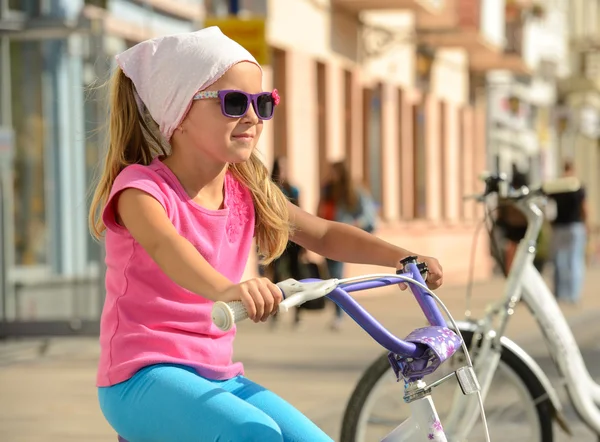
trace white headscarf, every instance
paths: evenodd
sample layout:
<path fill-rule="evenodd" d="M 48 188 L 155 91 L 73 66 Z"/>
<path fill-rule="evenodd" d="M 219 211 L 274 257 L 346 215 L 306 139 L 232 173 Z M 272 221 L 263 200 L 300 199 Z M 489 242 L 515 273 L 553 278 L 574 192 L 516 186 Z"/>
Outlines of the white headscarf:
<path fill-rule="evenodd" d="M 220 78 L 226 71 L 239 62 L 248 61 L 260 66 L 253 56 L 239 44 L 223 34 L 218 27 L 214 26 L 194 32 L 164 36 L 142 42 L 116 56 L 116 60 L 126 76 L 131 79 L 136 88 L 138 105 L 142 112 L 144 104 L 158 125 L 163 136 L 168 140 L 184 118 L 192 103 L 193 96 L 199 91 L 208 87 Z"/>

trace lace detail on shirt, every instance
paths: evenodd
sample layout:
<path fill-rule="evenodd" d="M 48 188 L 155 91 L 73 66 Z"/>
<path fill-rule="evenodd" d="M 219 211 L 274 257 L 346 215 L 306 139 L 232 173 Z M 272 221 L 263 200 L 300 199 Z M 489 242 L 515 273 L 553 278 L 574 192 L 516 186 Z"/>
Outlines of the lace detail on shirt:
<path fill-rule="evenodd" d="M 241 233 L 245 225 L 250 221 L 251 215 L 250 210 L 251 198 L 249 198 L 247 194 L 248 190 L 244 188 L 240 182 L 232 176 L 228 175 L 228 199 L 227 203 L 229 210 L 229 214 L 227 222 L 227 235 L 230 243 L 238 241 Z"/>

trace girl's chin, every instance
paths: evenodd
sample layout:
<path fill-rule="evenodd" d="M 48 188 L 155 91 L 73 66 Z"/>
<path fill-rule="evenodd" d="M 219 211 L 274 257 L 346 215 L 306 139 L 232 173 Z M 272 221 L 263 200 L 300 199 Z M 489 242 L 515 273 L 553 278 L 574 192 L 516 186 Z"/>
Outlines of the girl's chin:
<path fill-rule="evenodd" d="M 237 149 L 229 155 L 229 163 L 241 163 L 246 161 L 249 160 L 254 149 L 252 148 L 247 148 L 245 149 Z"/>

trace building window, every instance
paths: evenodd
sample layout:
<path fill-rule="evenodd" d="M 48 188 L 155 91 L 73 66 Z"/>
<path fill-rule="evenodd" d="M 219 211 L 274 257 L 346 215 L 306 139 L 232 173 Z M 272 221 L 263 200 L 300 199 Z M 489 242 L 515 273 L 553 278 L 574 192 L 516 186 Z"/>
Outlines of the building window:
<path fill-rule="evenodd" d="M 23 13 L 30 17 L 38 17 L 44 13 L 44 9 L 48 9 L 49 5 L 44 2 L 40 0 L 8 0 L 8 10 Z"/>
<path fill-rule="evenodd" d="M 100 8 L 105 9 L 107 8 L 107 0 L 85 0 L 83 4 L 95 6 Z"/>
<path fill-rule="evenodd" d="M 96 186 L 102 169 L 104 158 L 104 152 L 107 147 L 107 136 L 108 121 L 101 116 L 106 115 L 107 105 L 105 101 L 108 97 L 108 87 L 99 88 L 94 83 L 95 79 L 94 62 L 100 63 L 100 61 L 88 59 L 85 63 L 84 68 L 89 74 L 87 79 L 84 75 L 84 82 L 83 86 L 86 91 L 86 97 L 84 104 L 85 153 L 86 183 L 89 189 L 86 207 L 86 213 L 89 212 L 92 196 Z M 88 263 L 100 263 L 101 257 L 101 251 L 98 243 L 91 234 L 87 236 L 87 259 Z"/>
<path fill-rule="evenodd" d="M 285 51 L 273 48 L 273 84 L 283 98 L 275 113 L 272 121 L 274 134 L 274 147 L 273 152 L 275 157 L 283 156 L 287 156 L 287 124 L 286 107 L 287 99 L 286 88 L 287 84 L 286 77 L 286 55 Z"/>
<path fill-rule="evenodd" d="M 404 153 L 404 141 L 403 143 L 404 133 L 403 119 L 404 111 L 404 94 L 402 90 L 398 88 L 397 92 L 398 112 L 397 120 L 398 134 L 397 143 L 398 157 L 397 172 L 399 176 L 398 182 L 399 184 L 398 200 L 399 214 L 399 218 L 403 219 L 405 215 L 404 212 L 403 183 L 404 185 L 403 176 L 403 170 L 405 162 Z"/>
<path fill-rule="evenodd" d="M 317 115 L 316 113 L 317 121 L 318 149 L 318 157 L 319 183 L 323 183 L 328 172 L 327 138 L 327 128 L 328 124 L 327 111 L 326 69 L 325 63 L 317 62 L 316 65 L 317 92 L 316 99 Z"/>
<path fill-rule="evenodd" d="M 8 0 L 8 9 L 13 11 L 26 12 L 27 10 L 26 6 L 26 1 L 22 0 Z"/>
<path fill-rule="evenodd" d="M 364 131 L 364 147 L 365 151 L 364 160 L 364 175 L 366 183 L 371 194 L 375 201 L 382 203 L 382 116 L 381 85 L 378 85 L 372 89 L 364 89 L 365 122 Z"/>
<path fill-rule="evenodd" d="M 465 123 L 465 112 L 464 108 L 461 108 L 458 113 L 458 145 L 463 154 L 459 155 L 458 168 L 459 166 L 458 175 L 458 184 L 459 206 L 459 212 L 458 214 L 460 219 L 468 218 L 465 204 L 461 198 L 466 194 L 466 180 L 470 178 L 472 171 L 467 170 L 465 162 L 465 158 L 469 158 L 468 164 L 473 165 L 473 158 L 472 144 L 468 144 L 469 152 L 464 152 L 467 146 L 466 142 Z"/>
<path fill-rule="evenodd" d="M 448 176 L 446 166 L 448 159 L 447 148 L 448 150 L 447 139 L 447 106 L 445 102 L 441 101 L 439 104 L 439 142 L 441 166 L 440 171 L 440 184 L 441 210 L 442 218 L 446 218 L 448 215 L 450 201 L 447 200 L 446 195 L 446 189 L 448 184 Z"/>
<path fill-rule="evenodd" d="M 13 126 L 15 133 L 14 186 L 14 197 L 15 265 L 25 266 L 46 264 L 48 260 L 48 231 L 46 219 L 44 149 L 46 135 L 46 122 L 44 116 L 42 99 L 43 95 L 42 84 L 43 56 L 40 42 L 11 42 L 10 46 Z"/>
<path fill-rule="evenodd" d="M 413 105 L 413 147 L 414 169 L 414 214 L 415 218 L 425 218 L 427 205 L 426 196 L 426 174 L 427 170 L 426 157 L 425 130 L 425 107 L 423 103 L 427 100 L 423 99 L 420 103 Z"/>
<path fill-rule="evenodd" d="M 353 147 L 353 142 L 352 119 L 354 107 L 353 98 L 353 79 L 352 72 L 346 70 L 344 73 L 344 119 L 343 121 L 345 134 L 344 140 L 345 144 L 345 157 L 350 171 L 352 171 Z"/>

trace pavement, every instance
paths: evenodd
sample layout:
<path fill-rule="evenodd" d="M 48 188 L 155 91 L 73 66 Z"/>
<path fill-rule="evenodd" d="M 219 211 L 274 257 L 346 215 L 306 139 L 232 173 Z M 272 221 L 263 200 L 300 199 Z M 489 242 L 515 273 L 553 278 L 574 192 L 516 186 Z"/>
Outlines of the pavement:
<path fill-rule="evenodd" d="M 240 323 L 235 346 L 235 358 L 244 362 L 247 376 L 272 390 L 293 404 L 326 431 L 336 441 L 338 437 L 342 413 L 354 386 L 364 370 L 383 351 L 363 330 L 347 318 L 340 331 L 332 331 L 329 327 L 333 314 L 333 305 L 323 311 L 306 313 L 299 329 L 293 327 L 291 315 L 281 317 L 276 327 L 266 324 Z M 88 338 L 58 338 L 0 344 L 0 442 L 47 442 L 116 441 L 115 434 L 105 421 L 99 409 L 94 386 L 98 349 L 97 340 Z M 600 269 L 589 269 L 581 304 L 577 306 L 565 305 L 563 310 L 576 335 L 591 368 L 600 367 L 598 343 L 600 336 L 600 299 L 596 290 L 600 285 Z M 358 298 L 359 302 L 388 329 L 399 336 L 405 336 L 413 329 L 424 325 L 424 317 L 410 293 L 388 288 L 378 290 Z M 532 317 L 524 307 L 519 305 L 506 333 L 534 354 L 546 370 L 551 371 L 551 363 L 541 344 L 541 336 Z M 504 281 L 493 277 L 487 282 L 474 284 L 471 309 L 474 317 L 480 317 L 488 303 L 501 297 Z M 444 287 L 437 292 L 457 320 L 465 318 L 465 287 Z M 578 423 L 572 411 L 567 410 L 569 420 L 573 422 L 576 438 L 567 440 L 597 442 L 590 432 Z M 600 377 L 600 370 L 591 370 L 594 377 Z"/>

